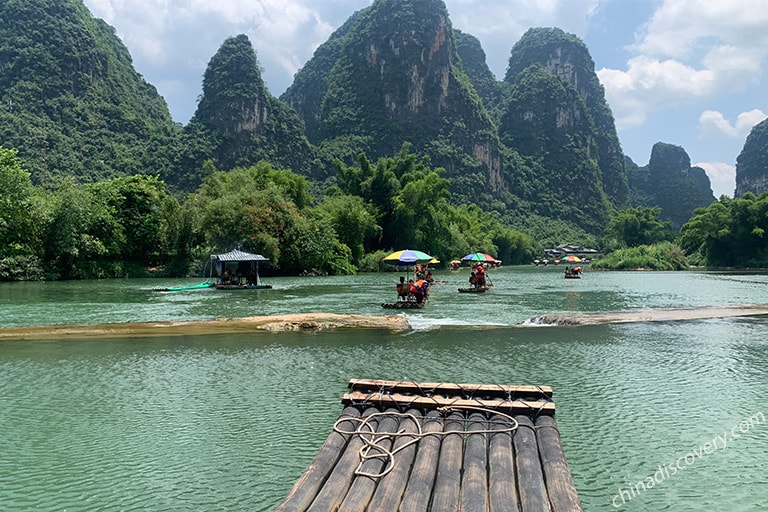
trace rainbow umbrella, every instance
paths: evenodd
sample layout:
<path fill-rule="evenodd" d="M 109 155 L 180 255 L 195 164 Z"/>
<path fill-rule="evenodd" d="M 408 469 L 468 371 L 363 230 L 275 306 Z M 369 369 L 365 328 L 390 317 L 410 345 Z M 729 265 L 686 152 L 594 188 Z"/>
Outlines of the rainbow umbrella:
<path fill-rule="evenodd" d="M 491 263 L 495 263 L 497 260 L 492 256 L 488 254 L 484 253 L 472 253 L 467 255 L 462 258 L 463 261 L 478 262 Z"/>
<path fill-rule="evenodd" d="M 582 260 L 582 259 L 576 256 L 572 255 L 568 255 L 560 260 L 562 262 L 574 263 L 583 261 Z"/>
<path fill-rule="evenodd" d="M 403 267 L 418 264 L 430 262 L 433 258 L 433 257 L 421 251 L 407 249 L 394 252 L 382 259 L 383 262 L 389 264 Z"/>

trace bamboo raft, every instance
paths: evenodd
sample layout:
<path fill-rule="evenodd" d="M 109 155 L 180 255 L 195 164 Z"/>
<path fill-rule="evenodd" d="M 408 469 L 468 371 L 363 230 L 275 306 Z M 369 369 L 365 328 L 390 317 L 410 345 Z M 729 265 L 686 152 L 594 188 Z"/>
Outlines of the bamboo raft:
<path fill-rule="evenodd" d="M 391 303 L 381 303 L 382 307 L 386 309 L 423 309 L 427 301 L 426 299 L 420 302 L 409 300 L 404 300 Z"/>
<path fill-rule="evenodd" d="M 476 287 L 472 286 L 472 287 L 461 288 L 457 288 L 460 293 L 482 293 L 487 291 L 493 287 L 491 286 L 484 286 Z"/>
<path fill-rule="evenodd" d="M 505 511 L 582 511 L 563 451 L 554 416 L 555 411 L 551 387 L 402 382 L 352 379 L 349 383 L 350 391 L 342 396 L 343 410 L 332 431 L 314 459 L 276 510 L 281 511 L 379 510 L 438 511 L 454 510 Z"/>

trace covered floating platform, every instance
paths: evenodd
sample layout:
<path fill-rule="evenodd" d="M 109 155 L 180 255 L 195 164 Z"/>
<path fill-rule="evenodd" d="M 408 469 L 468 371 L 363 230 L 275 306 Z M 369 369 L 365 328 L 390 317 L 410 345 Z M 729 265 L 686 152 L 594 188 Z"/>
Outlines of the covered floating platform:
<path fill-rule="evenodd" d="M 311 463 L 276 510 L 281 511 L 330 511 L 334 510 L 383 511 L 407 510 L 412 511 L 583 511 L 566 462 L 554 416 L 555 410 L 550 387 L 403 382 L 353 379 L 349 383 L 350 391 L 342 396 L 343 409 L 331 433 Z"/>

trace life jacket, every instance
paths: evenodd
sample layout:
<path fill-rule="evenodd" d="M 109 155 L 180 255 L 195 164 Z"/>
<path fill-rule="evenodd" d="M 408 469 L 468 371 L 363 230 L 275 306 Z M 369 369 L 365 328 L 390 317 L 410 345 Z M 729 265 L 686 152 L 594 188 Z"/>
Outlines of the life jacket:
<path fill-rule="evenodd" d="M 426 288 L 426 284 L 425 280 L 421 279 L 420 279 L 416 281 L 415 285 L 418 291 L 418 292 L 415 293 L 423 293 Z"/>
<path fill-rule="evenodd" d="M 417 287 L 415 283 L 411 282 L 409 284 L 409 288 L 410 292 L 414 294 L 418 294 L 420 293 L 420 289 Z"/>

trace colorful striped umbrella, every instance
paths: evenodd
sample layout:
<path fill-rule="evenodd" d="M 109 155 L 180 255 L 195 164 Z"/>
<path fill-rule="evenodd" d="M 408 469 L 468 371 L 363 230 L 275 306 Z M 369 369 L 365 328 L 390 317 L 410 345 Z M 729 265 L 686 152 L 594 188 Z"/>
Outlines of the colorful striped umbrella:
<path fill-rule="evenodd" d="M 410 266 L 415 264 L 426 263 L 433 259 L 433 257 L 421 251 L 407 249 L 394 252 L 382 259 L 383 262 L 391 265 L 402 266 Z"/>
<path fill-rule="evenodd" d="M 465 261 L 480 262 L 495 263 L 497 260 L 492 256 L 488 254 L 484 253 L 472 253 L 463 257 L 462 260 Z"/>

